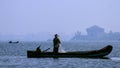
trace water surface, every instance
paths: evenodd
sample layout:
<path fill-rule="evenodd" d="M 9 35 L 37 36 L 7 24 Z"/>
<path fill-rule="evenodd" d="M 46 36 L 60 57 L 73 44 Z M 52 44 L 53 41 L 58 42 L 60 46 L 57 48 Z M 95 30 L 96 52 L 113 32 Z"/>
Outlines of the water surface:
<path fill-rule="evenodd" d="M 7 42 L 0 42 L 0 68 L 119 68 L 120 66 L 120 50 L 119 52 L 120 48 L 120 42 L 64 42 L 61 44 L 64 49 L 64 50 L 69 51 L 77 51 L 92 50 L 99 49 L 107 45 L 111 45 L 113 46 L 113 50 L 107 57 L 110 59 L 98 59 L 96 58 L 97 59 L 85 58 L 60 58 L 56 59 L 50 58 L 27 58 L 27 50 L 35 50 L 36 47 L 40 45 L 42 45 L 41 48 L 43 50 L 48 49 L 46 48 L 51 48 L 50 52 L 51 50 L 52 52 L 52 43 L 50 42 L 21 42 L 17 44 L 10 44 Z"/>

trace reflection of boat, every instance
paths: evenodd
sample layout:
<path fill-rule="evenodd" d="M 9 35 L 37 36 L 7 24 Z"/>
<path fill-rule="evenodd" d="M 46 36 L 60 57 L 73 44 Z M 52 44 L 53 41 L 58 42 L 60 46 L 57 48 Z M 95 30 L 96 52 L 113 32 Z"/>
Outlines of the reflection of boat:
<path fill-rule="evenodd" d="M 14 41 L 9 41 L 9 43 L 19 43 L 19 41 L 13 42 Z"/>
<path fill-rule="evenodd" d="M 111 50 L 112 52 L 112 47 L 113 46 L 109 45 L 103 48 L 98 50 L 84 51 L 75 51 L 71 52 L 59 53 L 47 52 L 43 52 L 39 53 L 35 51 L 31 51 L 29 49 L 27 52 L 27 57 L 30 58 L 80 58 L 78 57 L 87 58 L 101 58 L 109 54 L 110 54 Z"/>

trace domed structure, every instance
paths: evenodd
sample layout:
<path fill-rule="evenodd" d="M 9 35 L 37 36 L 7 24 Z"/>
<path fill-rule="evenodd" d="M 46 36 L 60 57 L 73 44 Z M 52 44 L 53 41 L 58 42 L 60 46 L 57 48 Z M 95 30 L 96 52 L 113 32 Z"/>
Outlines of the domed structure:
<path fill-rule="evenodd" d="M 89 28 L 87 28 L 87 34 L 90 36 L 95 36 L 98 35 L 96 36 L 100 35 L 105 34 L 104 29 L 105 28 L 101 28 L 96 25 L 93 26 Z"/>

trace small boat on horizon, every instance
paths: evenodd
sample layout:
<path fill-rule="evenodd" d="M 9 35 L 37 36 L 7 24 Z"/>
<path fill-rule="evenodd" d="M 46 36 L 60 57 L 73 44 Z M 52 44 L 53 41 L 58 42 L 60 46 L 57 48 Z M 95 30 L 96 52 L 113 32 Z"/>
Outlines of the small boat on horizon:
<path fill-rule="evenodd" d="M 10 41 L 8 42 L 11 43 L 19 43 L 19 41 L 14 41 L 16 42 Z"/>
<path fill-rule="evenodd" d="M 29 50 L 27 52 L 27 57 L 30 58 L 104 58 L 106 56 L 110 54 L 113 48 L 111 45 L 109 45 L 105 46 L 105 47 L 98 50 L 82 51 L 78 51 L 68 52 L 63 53 L 59 52 L 60 53 L 46 52 L 40 52 L 38 53 L 37 51 L 33 51 Z"/>

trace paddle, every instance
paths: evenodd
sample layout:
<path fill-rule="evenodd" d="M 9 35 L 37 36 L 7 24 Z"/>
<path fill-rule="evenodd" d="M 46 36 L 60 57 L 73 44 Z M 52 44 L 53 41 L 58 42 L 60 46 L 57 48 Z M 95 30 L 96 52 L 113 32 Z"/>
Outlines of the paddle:
<path fill-rule="evenodd" d="M 45 52 L 47 51 L 51 48 L 47 48 L 47 49 L 42 52 Z"/>
<path fill-rule="evenodd" d="M 48 49 L 41 51 L 44 52 L 45 52 L 49 50 L 51 48 L 46 48 Z M 40 48 L 41 47 L 41 43 L 40 45 L 36 48 Z"/>

